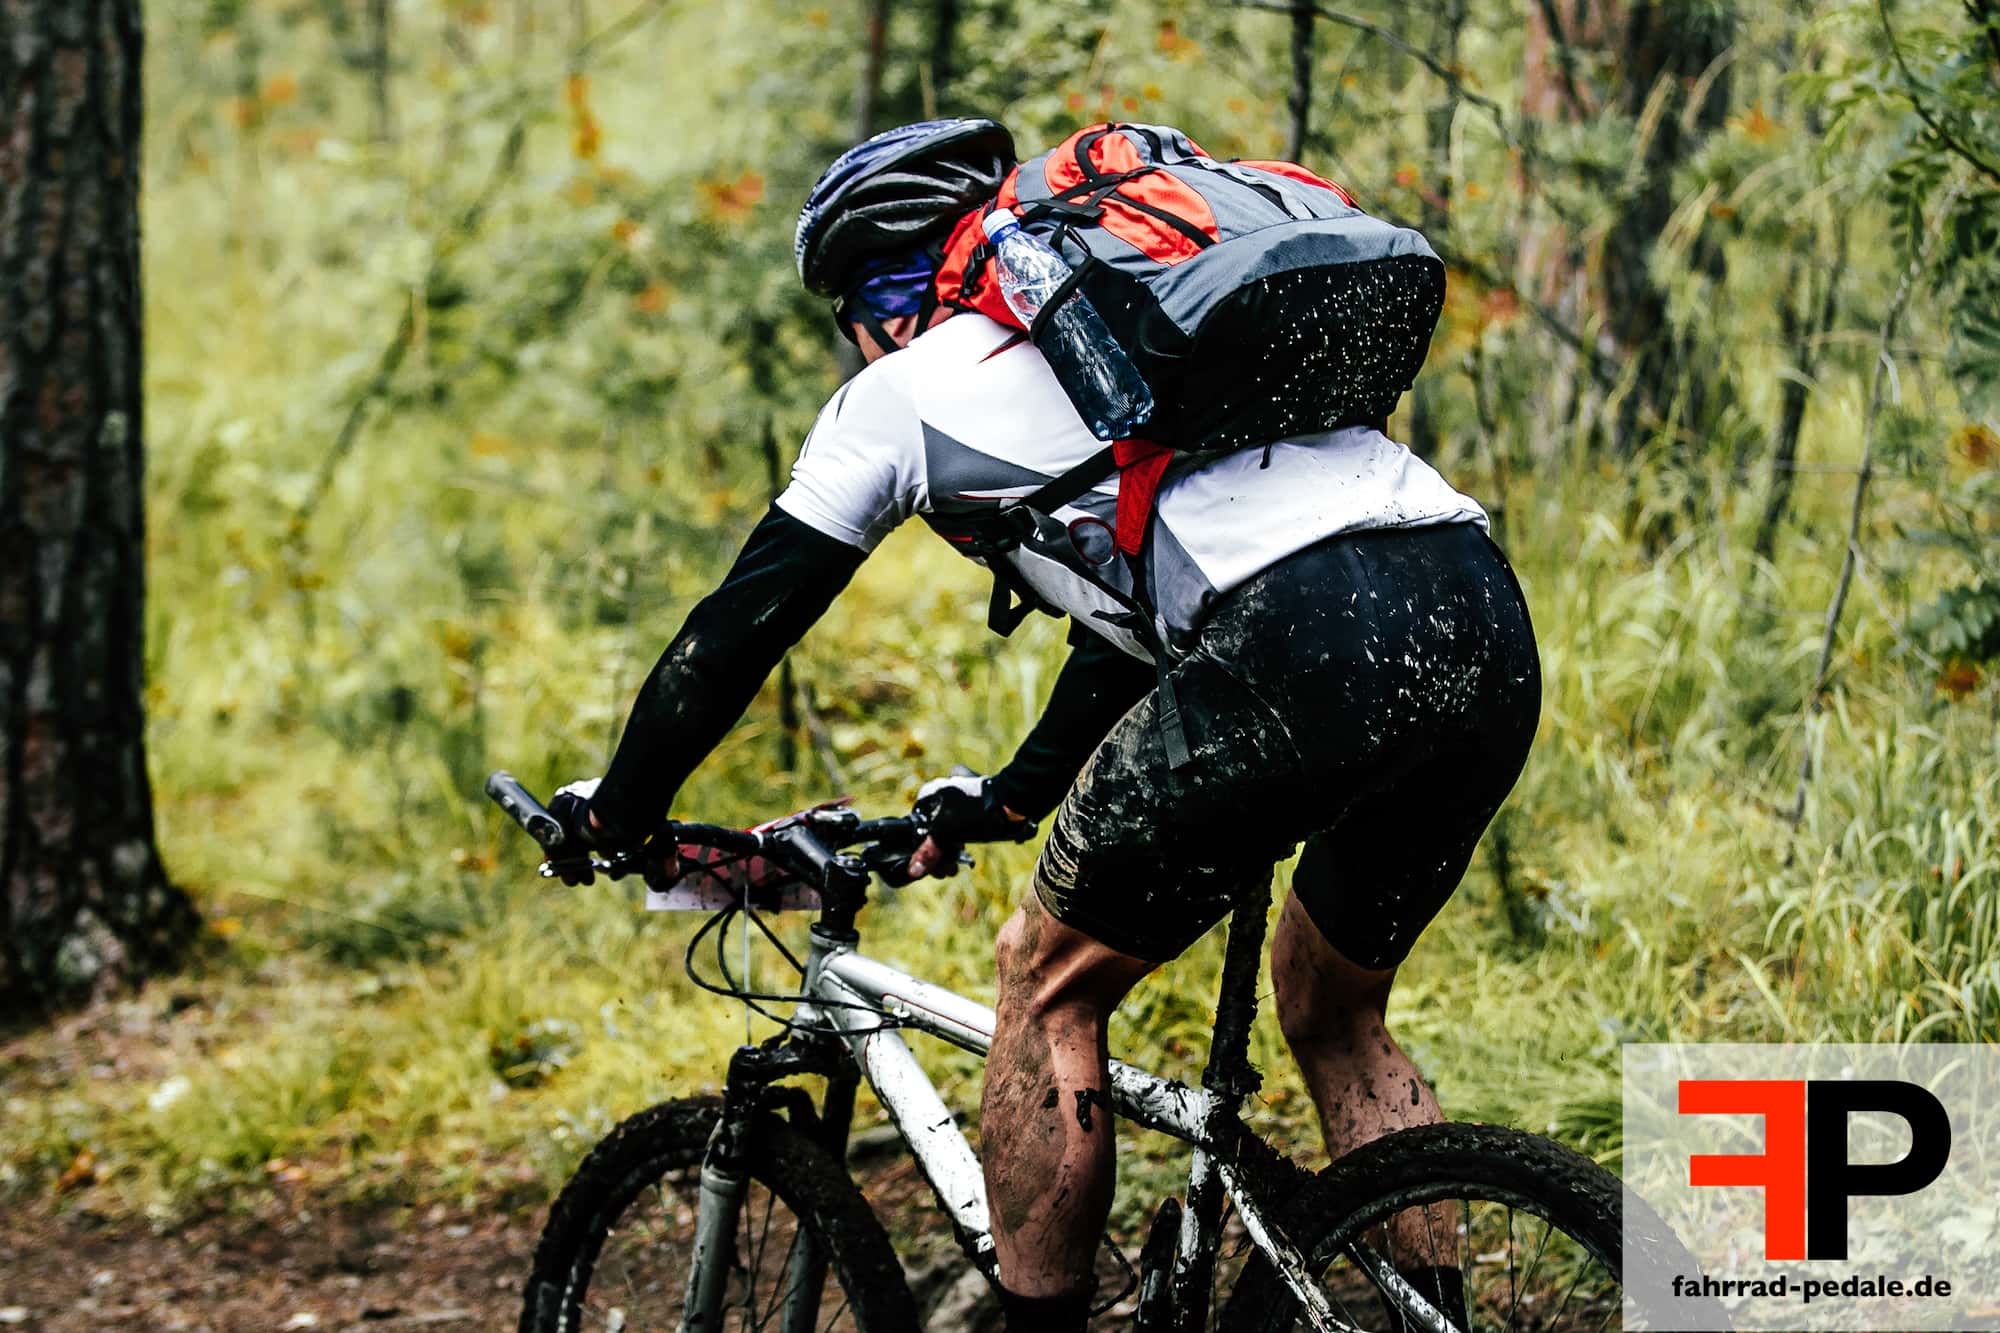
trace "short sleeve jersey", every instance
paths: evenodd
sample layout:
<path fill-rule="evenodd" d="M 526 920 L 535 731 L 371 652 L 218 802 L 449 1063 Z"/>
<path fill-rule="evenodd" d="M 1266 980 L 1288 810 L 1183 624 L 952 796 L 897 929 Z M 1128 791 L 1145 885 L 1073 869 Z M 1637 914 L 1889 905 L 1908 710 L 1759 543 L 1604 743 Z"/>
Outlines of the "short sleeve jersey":
<path fill-rule="evenodd" d="M 865 552 L 913 514 L 938 521 L 1016 502 L 1103 448 L 1085 427 L 1041 356 L 1020 334 L 980 315 L 962 313 L 870 365 L 837 392 L 821 413 L 776 504 L 800 522 Z M 1213 457 L 1179 460 L 1162 483 L 1139 568 L 1169 644 L 1189 643 L 1219 599 L 1262 569 L 1329 536 L 1366 529 L 1488 522 L 1483 509 L 1400 444 L 1371 428 L 1348 428 Z M 1119 480 L 1114 475 L 1055 514 L 1044 535 L 1004 557 L 1044 600 L 1138 657 L 1149 656 L 1136 636 L 1109 623 L 1125 609 L 1101 584 L 1129 593 L 1131 573 L 1109 554 Z"/>

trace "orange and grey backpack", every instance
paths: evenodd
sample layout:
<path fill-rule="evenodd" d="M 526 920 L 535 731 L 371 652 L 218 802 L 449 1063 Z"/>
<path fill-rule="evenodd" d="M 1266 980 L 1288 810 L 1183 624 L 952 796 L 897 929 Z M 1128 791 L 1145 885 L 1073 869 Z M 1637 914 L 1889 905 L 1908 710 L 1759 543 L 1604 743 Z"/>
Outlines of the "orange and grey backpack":
<path fill-rule="evenodd" d="M 982 220 L 995 209 L 1010 209 L 1069 263 L 1072 283 L 1083 292 L 1149 386 L 1156 403 L 1141 440 L 1117 441 L 1046 485 L 980 531 L 951 536 L 967 552 L 992 558 L 1009 550 L 1033 513 L 1049 515 L 1120 469 L 1115 544 L 1128 559 L 1139 554 L 1162 475 L 1178 455 L 1222 452 L 1352 425 L 1382 426 L 1423 363 L 1444 299 L 1445 267 L 1419 232 L 1370 216 L 1340 187 L 1292 162 L 1216 160 L 1171 127 L 1115 123 L 1086 127 L 1011 171 L 993 199 L 962 217 L 944 242 L 934 288 L 938 303 L 1021 327 L 986 268 L 992 254 Z M 1033 602 L 991 558 L 996 574 L 992 627 L 1007 634 Z M 1139 603 L 1131 619 L 1163 665 L 1150 608 Z M 1177 764 L 1185 751 L 1176 724 L 1168 727 Z M 1025 333 L 1039 343 L 1040 320 Z"/>
<path fill-rule="evenodd" d="M 1291 162 L 1217 161 L 1172 127 L 1129 124 L 1089 126 L 1013 170 L 993 200 L 962 218 L 945 243 L 935 288 L 939 302 L 1019 327 L 985 268 L 991 253 L 981 222 L 995 208 L 1009 208 L 1068 261 L 1079 286 L 1152 389 L 1157 406 L 1145 434 L 1153 442 L 1180 451 L 1225 450 L 1355 424 L 1382 424 L 1415 378 L 1442 308 L 1445 267 L 1419 232 L 1369 216 L 1340 187 Z"/>

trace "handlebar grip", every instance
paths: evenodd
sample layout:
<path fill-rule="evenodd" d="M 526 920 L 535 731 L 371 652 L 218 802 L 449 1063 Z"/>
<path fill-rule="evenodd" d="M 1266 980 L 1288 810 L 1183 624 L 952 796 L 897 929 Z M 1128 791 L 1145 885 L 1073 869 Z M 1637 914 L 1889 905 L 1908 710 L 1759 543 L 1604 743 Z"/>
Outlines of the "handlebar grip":
<path fill-rule="evenodd" d="M 485 784 L 485 792 L 494 801 L 549 854 L 553 855 L 562 848 L 565 840 L 563 826 L 510 774 L 502 769 L 490 774 Z"/>

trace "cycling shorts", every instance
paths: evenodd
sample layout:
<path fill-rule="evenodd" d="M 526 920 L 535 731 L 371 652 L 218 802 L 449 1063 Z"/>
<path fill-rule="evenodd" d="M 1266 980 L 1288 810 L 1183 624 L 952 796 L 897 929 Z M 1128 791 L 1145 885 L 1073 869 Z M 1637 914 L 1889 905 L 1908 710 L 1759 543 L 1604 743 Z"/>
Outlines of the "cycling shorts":
<path fill-rule="evenodd" d="M 1157 718 L 1157 691 L 1141 700 L 1107 734 L 1058 810 L 1034 877 L 1039 900 L 1055 918 L 1122 952 L 1152 961 L 1172 959 L 1217 923 L 1246 892 L 1268 883 L 1273 865 L 1304 844 L 1291 889 L 1330 944 L 1357 966 L 1382 969 L 1397 965 L 1455 889 L 1484 830 L 1521 771 L 1539 720 L 1540 672 L 1527 606 L 1500 550 L 1473 524 L 1344 533 L 1295 553 L 1230 592 L 1204 624 L 1193 652 L 1169 671 L 1189 741 L 1191 762 L 1170 771 Z"/>

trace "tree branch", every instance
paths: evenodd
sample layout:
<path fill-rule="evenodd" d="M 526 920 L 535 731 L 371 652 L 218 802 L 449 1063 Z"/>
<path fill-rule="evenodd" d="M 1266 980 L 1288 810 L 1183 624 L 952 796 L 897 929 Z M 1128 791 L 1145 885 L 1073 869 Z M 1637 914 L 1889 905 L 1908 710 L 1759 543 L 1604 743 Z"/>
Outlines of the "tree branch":
<path fill-rule="evenodd" d="M 1499 123 L 1503 136 L 1513 143 L 1513 137 L 1506 127 L 1502 108 L 1494 101 L 1470 89 L 1454 71 L 1427 51 L 1413 44 L 1391 30 L 1362 18 L 1313 4 L 1296 5 L 1290 0 L 1235 0 L 1237 7 L 1293 14 L 1301 8 L 1308 8 L 1321 19 L 1362 32 L 1381 40 L 1421 63 L 1463 98 L 1487 111 Z"/>
<path fill-rule="evenodd" d="M 667 7 L 668 0 L 645 0 L 578 44 L 571 55 L 574 66 L 580 67 L 599 49 L 619 41 L 631 31 L 654 17 Z"/>
<path fill-rule="evenodd" d="M 1905 83 L 1904 93 L 1919 117 L 1944 147 L 1971 165 L 1996 185 L 2000 185 L 2000 168 L 1984 160 L 1952 134 L 1931 112 L 1919 95 L 1919 86 L 1904 57 L 1889 17 L 1886 0 L 1877 0 L 1877 11 L 1887 44 Z"/>
<path fill-rule="evenodd" d="M 303 544 L 306 529 L 331 484 L 340 465 L 358 442 L 368 409 L 386 393 L 416 337 L 419 305 L 427 301 L 445 260 L 477 230 L 505 184 L 516 171 L 525 148 L 529 113 L 523 111 L 514 119 L 480 190 L 439 236 L 420 287 L 408 296 L 397 328 L 378 359 L 374 370 L 356 395 L 330 448 L 291 521 L 286 546 L 295 551 Z M 668 0 L 646 0 L 576 46 L 573 70 L 581 69 L 587 56 L 625 36 L 665 8 Z"/>
<path fill-rule="evenodd" d="M 1539 9 L 1556 50 L 1557 64 L 1565 95 L 1575 115 L 1580 119 L 1589 114 L 1575 81 L 1575 58 L 1554 0 L 1538 0 Z"/>
<path fill-rule="evenodd" d="M 1984 31 L 1996 70 L 2000 72 L 2000 17 L 1992 14 L 1989 0 L 1963 0 L 1968 14 Z"/>
<path fill-rule="evenodd" d="M 1961 177 L 1943 199 L 1924 242 L 1907 267 L 1885 315 L 1877 347 L 1870 396 L 1864 420 L 1863 448 L 1851 507 L 1841 568 L 1826 612 L 1823 636 L 1813 684 L 1807 695 L 1807 720 L 1820 713 L 1841 618 L 1860 554 L 1859 540 L 1867 493 L 1873 470 L 1873 452 L 1888 374 L 1893 365 L 1890 348 L 1898 325 L 1949 215 L 1968 183 Z M 1813 752 L 1810 734 L 1806 736 L 1798 786 L 1789 815 L 1789 824 L 1795 831 L 1802 819 L 1813 774 Z"/>

